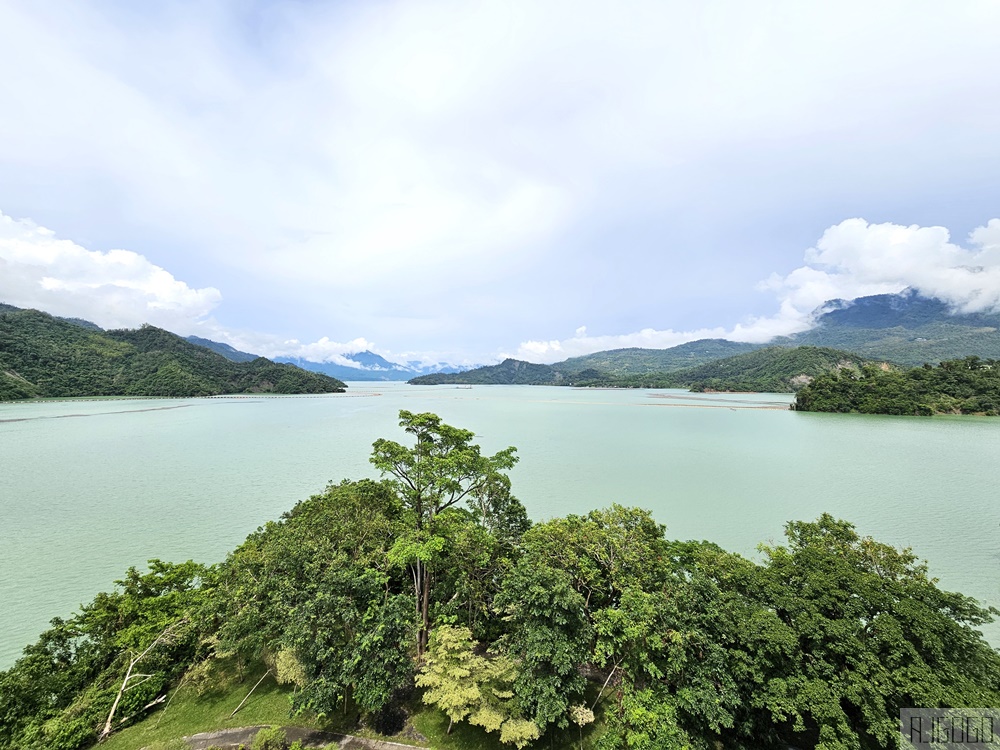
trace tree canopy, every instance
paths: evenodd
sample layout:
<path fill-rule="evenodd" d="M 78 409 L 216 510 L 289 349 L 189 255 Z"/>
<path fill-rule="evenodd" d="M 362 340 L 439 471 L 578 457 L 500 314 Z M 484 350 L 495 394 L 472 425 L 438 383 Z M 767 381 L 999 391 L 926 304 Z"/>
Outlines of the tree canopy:
<path fill-rule="evenodd" d="M 794 408 L 800 411 L 845 412 L 922 416 L 937 414 L 976 414 L 992 416 L 1000 415 L 1000 360 L 983 360 L 973 356 L 944 362 L 935 367 L 928 364 L 904 371 L 868 365 L 856 370 L 843 370 L 818 377 L 798 393 Z"/>

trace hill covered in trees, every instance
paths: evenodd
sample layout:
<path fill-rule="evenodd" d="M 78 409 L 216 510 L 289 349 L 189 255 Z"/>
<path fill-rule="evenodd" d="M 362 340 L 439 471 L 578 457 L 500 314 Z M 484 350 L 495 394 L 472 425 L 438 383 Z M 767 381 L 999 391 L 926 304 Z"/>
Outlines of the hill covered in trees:
<path fill-rule="evenodd" d="M 509 358 L 498 364 L 456 373 L 435 373 L 412 378 L 408 382 L 415 385 L 466 384 L 479 385 L 555 385 L 572 384 L 570 379 L 549 365 L 535 364 Z"/>
<path fill-rule="evenodd" d="M 494 384 L 559 385 L 587 387 L 649 388 L 687 388 L 698 391 L 714 390 L 727 391 L 792 392 L 820 374 L 839 368 L 860 366 L 865 360 L 851 353 L 825 348 L 804 346 L 753 348 L 743 353 L 687 368 L 664 372 L 653 371 L 630 374 L 616 374 L 594 368 L 574 372 L 561 371 L 554 365 L 540 365 L 509 359 L 498 365 L 480 368 L 461 373 L 426 376 L 410 380 L 410 384 Z M 629 356 L 646 350 L 630 350 Z M 628 372 L 627 367 L 614 372 Z M 665 357 L 663 361 L 679 361 Z"/>
<path fill-rule="evenodd" d="M 594 750 L 765 749 L 793 746 L 839 750 L 896 747 L 899 707 L 994 707 L 1000 700 L 1000 656 L 975 630 L 994 614 L 962 594 L 943 591 L 913 554 L 859 535 L 851 524 L 828 516 L 787 524 L 784 543 L 764 545 L 760 561 L 752 561 L 707 542 L 672 541 L 648 511 L 618 505 L 532 524 L 506 477 L 517 458 L 512 447 L 484 456 L 468 431 L 445 424 L 435 415 L 400 412 L 400 423 L 412 441 L 376 440 L 370 460 L 384 479 L 336 483 L 254 532 L 218 566 L 152 561 L 146 574 L 130 568 L 113 592 L 99 595 L 69 619 L 58 619 L 0 679 L 0 746 L 17 750 L 80 750 L 114 734 L 136 735 L 129 747 L 144 746 L 179 688 L 212 698 L 240 674 L 251 703 L 258 674 L 270 680 L 271 692 L 285 685 L 288 713 L 317 726 L 331 721 L 392 735 L 428 710 L 441 718 L 434 748 L 590 748 Z"/>
<path fill-rule="evenodd" d="M 936 366 L 928 365 L 901 371 L 867 365 L 858 369 L 830 372 L 817 378 L 797 393 L 794 409 L 801 411 L 847 412 L 927 416 L 935 414 L 973 414 L 1000 416 L 1000 361 L 968 357 L 964 359 L 943 362 Z"/>
<path fill-rule="evenodd" d="M 149 326 L 134 330 L 103 331 L 36 311 L 12 308 L 0 312 L 0 401 L 42 397 L 112 396 L 203 396 L 233 393 L 319 393 L 342 392 L 345 384 L 332 378 L 260 358 L 247 362 L 233 362 L 218 354 L 161 329 Z"/>
<path fill-rule="evenodd" d="M 597 378 L 583 385 L 614 385 L 620 387 L 683 387 L 695 391 L 714 391 L 793 392 L 823 373 L 844 368 L 857 368 L 865 362 L 861 357 L 846 352 L 826 348 L 804 346 L 791 348 L 768 347 L 714 361 L 695 367 L 668 373 L 653 373 L 622 378 Z"/>
<path fill-rule="evenodd" d="M 814 328 L 792 336 L 775 338 L 767 344 L 740 343 L 721 339 L 703 339 L 664 349 L 629 348 L 598 352 L 548 365 L 537 365 L 511 360 L 458 375 L 450 374 L 411 380 L 419 384 L 465 383 L 470 384 L 582 385 L 621 387 L 691 387 L 697 389 L 776 391 L 794 390 L 790 380 L 797 375 L 814 377 L 826 368 L 816 351 L 834 349 L 842 352 L 840 359 L 857 364 L 863 361 L 888 362 L 912 366 L 972 356 L 1000 360 L 1000 312 L 959 313 L 949 309 L 945 303 L 909 292 L 877 295 L 850 300 L 830 300 L 817 311 Z M 783 364 L 772 360 L 774 347 L 795 350 L 803 346 L 815 352 L 811 355 L 793 354 L 786 363 L 793 366 L 786 371 Z M 760 363 L 737 356 L 764 349 L 769 350 Z M 802 363 L 801 371 L 793 374 L 796 359 Z M 707 370 L 695 369 L 712 364 Z"/>
<path fill-rule="evenodd" d="M 565 375 L 575 375 L 588 370 L 595 370 L 614 377 L 670 372 L 697 366 L 712 361 L 752 351 L 762 345 L 728 341 L 723 339 L 703 339 L 664 349 L 629 348 L 604 351 L 569 359 L 552 365 L 553 369 Z"/>

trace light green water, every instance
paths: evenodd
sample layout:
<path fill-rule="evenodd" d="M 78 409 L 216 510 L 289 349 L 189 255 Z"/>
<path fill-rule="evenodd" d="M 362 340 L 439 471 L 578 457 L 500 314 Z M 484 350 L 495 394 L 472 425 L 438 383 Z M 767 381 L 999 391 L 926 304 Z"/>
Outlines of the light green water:
<path fill-rule="evenodd" d="M 306 397 L 78 401 L 0 405 L 0 668 L 7 667 L 53 616 L 67 616 L 134 565 L 141 567 L 148 558 L 216 562 L 257 527 L 334 480 L 374 475 L 366 459 L 377 437 L 406 438 L 397 425 L 397 410 L 433 411 L 452 424 L 474 430 L 486 452 L 515 444 L 522 459 L 512 473 L 514 490 L 535 520 L 587 510 L 616 502 L 650 508 L 673 537 L 707 539 L 750 556 L 761 541 L 780 541 L 785 521 L 813 519 L 825 511 L 854 522 L 861 532 L 898 546 L 911 546 L 946 587 L 1000 606 L 1000 507 L 996 494 L 1000 472 L 1000 418 L 907 418 L 804 414 L 760 406 L 786 405 L 790 398 L 778 395 L 696 395 L 688 393 L 495 386 L 467 388 L 358 384 L 345 395 Z M 1000 628 L 992 625 L 986 634 L 1000 645 Z"/>

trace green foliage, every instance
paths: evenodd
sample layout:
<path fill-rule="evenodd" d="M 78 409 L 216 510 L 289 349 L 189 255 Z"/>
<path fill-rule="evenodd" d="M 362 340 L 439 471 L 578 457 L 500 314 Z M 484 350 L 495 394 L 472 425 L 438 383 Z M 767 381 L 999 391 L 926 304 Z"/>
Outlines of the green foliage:
<path fill-rule="evenodd" d="M 148 679 L 126 693 L 120 705 L 119 719 L 140 716 L 143 710 L 195 656 L 198 640 L 196 629 L 187 619 L 203 605 L 207 594 L 201 584 L 207 573 L 205 568 L 192 562 L 175 565 L 152 559 L 149 573 L 142 574 L 132 567 L 113 593 L 102 593 L 70 620 L 53 619 L 52 625 L 9 670 L 0 674 L 0 746 L 25 749 L 70 750 L 90 745 L 96 738 L 96 727 L 106 718 L 131 657 L 143 652 L 169 627 L 173 626 L 173 637 L 149 653 L 140 664 Z"/>
<path fill-rule="evenodd" d="M 861 356 L 834 349 L 806 346 L 789 348 L 770 347 L 713 362 L 677 373 L 678 381 L 693 390 L 785 392 L 795 391 L 817 376 L 846 369 L 855 371 L 866 362 Z"/>
<path fill-rule="evenodd" d="M 388 554 L 401 530 L 399 503 L 387 484 L 366 481 L 328 486 L 326 492 L 299 504 L 278 523 L 270 523 L 254 534 L 219 567 L 213 622 L 219 622 L 220 648 L 254 659 L 274 653 L 283 678 L 291 675 L 300 686 L 293 703 L 299 709 L 327 715 L 351 696 L 358 707 L 375 713 L 390 701 L 395 691 L 411 683 L 413 670 L 409 647 L 413 631 L 413 612 L 410 598 L 393 590 Z"/>
<path fill-rule="evenodd" d="M 525 556 L 509 573 L 496 600 L 496 606 L 508 624 L 508 632 L 500 643 L 500 649 L 517 663 L 519 672 L 514 686 L 517 706 L 521 713 L 542 729 L 551 724 L 561 727 L 567 726 L 570 705 L 579 701 L 587 684 L 579 669 L 588 659 L 591 629 L 586 616 L 586 599 L 573 588 L 572 578 L 567 572 L 549 567 Z"/>
<path fill-rule="evenodd" d="M 85 327 L 33 310 L 0 311 L 0 401 L 37 397 L 116 396 L 201 396 L 237 393 L 316 393 L 343 392 L 344 384 L 332 378 L 259 358 L 249 362 L 233 362 L 218 354 L 158 328 L 145 326 L 137 330 L 103 331 Z"/>
<path fill-rule="evenodd" d="M 525 519 L 523 508 L 509 493 L 510 484 L 504 472 L 513 467 L 517 460 L 515 447 L 508 447 L 491 456 L 482 455 L 480 447 L 472 442 L 474 432 L 444 424 L 438 416 L 430 413 L 415 414 L 402 409 L 399 413 L 400 426 L 417 440 L 412 448 L 384 439 L 375 440 L 370 460 L 390 481 L 405 509 L 404 519 L 408 529 L 391 552 L 391 561 L 407 567 L 413 581 L 415 605 L 420 621 L 416 652 L 421 655 L 426 647 L 431 624 L 431 602 L 435 571 L 440 569 L 447 539 L 442 532 L 447 523 L 440 522 L 444 513 L 463 501 L 472 504 L 482 522 L 504 527 L 507 539 Z"/>
<path fill-rule="evenodd" d="M 478 646 L 473 640 L 470 629 L 442 625 L 432 632 L 423 667 L 416 679 L 416 686 L 426 688 L 422 699 L 425 704 L 435 705 L 449 717 L 448 735 L 454 724 L 467 719 L 469 724 L 481 727 L 487 732 L 499 732 L 501 742 L 521 748 L 541 735 L 538 726 L 516 714 L 511 687 L 517 676 L 516 667 L 510 659 L 502 655 L 489 658 L 475 653 Z"/>
<path fill-rule="evenodd" d="M 929 365 L 901 372 L 868 365 L 857 371 L 832 372 L 816 379 L 798 393 L 794 409 L 801 411 L 849 412 L 923 416 L 935 414 L 965 414 L 1000 415 L 1000 361 L 968 357 L 962 360 L 943 362 L 935 368 Z"/>
<path fill-rule="evenodd" d="M 288 746 L 285 731 L 278 726 L 270 726 L 262 729 L 255 735 L 251 745 L 251 750 L 287 750 Z"/>

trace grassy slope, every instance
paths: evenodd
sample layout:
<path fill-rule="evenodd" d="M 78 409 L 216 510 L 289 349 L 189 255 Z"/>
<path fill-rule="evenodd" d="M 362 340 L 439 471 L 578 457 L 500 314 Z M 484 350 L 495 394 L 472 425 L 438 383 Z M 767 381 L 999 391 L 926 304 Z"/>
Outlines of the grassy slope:
<path fill-rule="evenodd" d="M 101 746 L 110 750 L 172 750 L 187 747 L 176 744 L 179 738 L 198 733 L 238 727 L 261 725 L 299 726 L 380 739 L 378 735 L 354 722 L 357 712 L 351 711 L 346 716 L 339 712 L 324 719 L 309 715 L 289 716 L 291 689 L 287 686 L 278 685 L 272 676 L 267 676 L 235 717 L 229 717 L 260 677 L 263 669 L 245 674 L 241 681 L 232 671 L 217 675 L 212 688 L 199 693 L 191 684 L 182 685 L 170 699 L 169 707 L 155 711 L 144 720 L 115 734 Z M 442 712 L 424 705 L 415 697 L 410 704 L 412 726 L 429 741 L 424 745 L 404 736 L 386 738 L 398 743 L 444 750 L 510 750 L 510 746 L 501 744 L 496 734 L 489 734 L 464 722 L 456 724 L 451 734 L 447 734 L 448 719 Z M 554 738 L 553 750 L 573 750 L 580 747 L 578 730 L 573 727 Z M 599 723 L 583 733 L 584 750 L 594 747 L 603 727 Z"/>
<path fill-rule="evenodd" d="M 276 684 L 272 677 L 266 678 L 235 717 L 228 717 L 259 678 L 259 673 L 241 682 L 234 680 L 223 683 L 216 689 L 208 691 L 201 695 L 192 687 L 182 686 L 173 697 L 168 707 L 155 712 L 145 720 L 112 736 L 103 746 L 109 750 L 135 750 L 159 743 L 165 744 L 184 736 L 219 729 L 266 724 L 293 724 L 289 717 L 289 689 Z M 295 725 L 319 728 L 315 721 L 301 717 L 294 720 Z"/>

